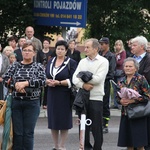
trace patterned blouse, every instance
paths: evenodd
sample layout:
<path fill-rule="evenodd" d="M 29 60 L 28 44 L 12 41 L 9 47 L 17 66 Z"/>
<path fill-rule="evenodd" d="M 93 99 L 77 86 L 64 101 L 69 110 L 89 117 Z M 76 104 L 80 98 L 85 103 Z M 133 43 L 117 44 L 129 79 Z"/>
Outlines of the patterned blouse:
<path fill-rule="evenodd" d="M 15 85 L 16 82 L 27 81 L 29 82 L 29 86 L 25 88 L 26 92 L 27 93 L 20 93 L 15 90 L 15 88 L 14 87 L 13 89 L 13 94 L 12 94 L 14 98 L 19 99 L 33 100 L 38 98 L 40 97 L 41 87 L 45 85 L 46 77 L 44 67 L 39 63 L 34 62 L 30 64 L 23 64 L 19 62 L 16 62 L 9 66 L 7 73 L 5 74 L 3 79 L 4 79 L 5 86 L 8 87 L 7 82 L 11 77 L 12 81 L 13 88 Z"/>
<path fill-rule="evenodd" d="M 140 73 L 135 73 L 135 74 L 131 80 L 129 84 L 127 84 L 127 79 L 128 78 L 124 77 L 119 81 L 118 82 L 118 86 L 121 90 L 122 87 L 126 87 L 134 90 L 138 92 L 141 96 L 137 99 L 135 99 L 136 103 L 143 102 L 148 102 L 146 101 L 150 100 L 150 87 L 145 77 L 139 74 Z M 119 104 L 121 99 L 119 97 L 119 95 L 117 98 Z M 122 113 L 124 112 L 124 108 L 123 106 Z"/>

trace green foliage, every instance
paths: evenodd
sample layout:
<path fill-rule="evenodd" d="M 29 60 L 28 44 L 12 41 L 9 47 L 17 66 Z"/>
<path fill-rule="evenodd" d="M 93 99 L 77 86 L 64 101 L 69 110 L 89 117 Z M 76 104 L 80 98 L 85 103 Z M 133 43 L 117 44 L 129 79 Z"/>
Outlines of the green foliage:
<path fill-rule="evenodd" d="M 118 39 L 124 40 L 124 43 L 131 38 L 139 35 L 143 35 L 149 39 L 150 39 L 150 16 L 143 13 L 143 9 L 150 11 L 150 2 L 147 0 L 88 0 L 88 8 L 87 25 L 86 30 L 84 36 L 86 38 L 94 37 L 99 39 L 103 36 L 106 36 L 110 38 L 111 43 L 113 48 L 114 42 Z M 12 35 L 15 34 L 19 36 L 24 35 L 25 28 L 30 25 L 34 27 L 35 31 L 35 36 L 42 40 L 45 33 L 60 33 L 62 27 L 44 26 L 39 26 L 35 25 L 35 21 L 33 18 L 33 0 L 0 0 L 0 42 L 5 45 L 8 35 Z"/>
<path fill-rule="evenodd" d="M 149 39 L 150 39 L 150 33 L 149 35 L 150 29 L 150 14 L 149 16 L 143 13 L 143 9 L 144 9 L 149 12 L 150 8 L 150 3 L 149 1 L 141 0 L 126 0 L 122 1 L 118 0 L 88 0 L 88 19 L 87 21 L 88 25 L 84 36 L 87 38 L 94 37 L 99 39 L 104 36 L 109 37 L 111 42 L 111 47 L 113 47 L 115 41 L 119 39 L 123 40 L 125 44 L 127 40 L 138 35 L 142 35 Z"/>
<path fill-rule="evenodd" d="M 31 0 L 0 0 L 0 38 L 0 42 L 5 45 L 8 37 L 8 35 L 18 35 L 18 37 L 23 36 L 25 31 L 25 28 L 30 25 L 31 26 L 33 26 L 35 30 L 35 36 L 41 39 L 41 40 L 45 33 L 58 33 L 60 32 L 60 28 L 59 27 L 43 26 L 39 26 L 35 25 L 35 21 L 33 17 L 33 1 Z"/>

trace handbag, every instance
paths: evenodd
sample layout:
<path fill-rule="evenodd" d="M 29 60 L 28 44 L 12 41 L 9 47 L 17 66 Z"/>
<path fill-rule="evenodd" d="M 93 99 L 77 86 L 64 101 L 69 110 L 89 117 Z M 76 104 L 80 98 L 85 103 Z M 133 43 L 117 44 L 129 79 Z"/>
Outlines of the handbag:
<path fill-rule="evenodd" d="M 143 117 L 150 116 L 150 101 L 149 99 L 147 103 L 145 103 L 131 104 L 127 106 L 127 114 L 129 119 L 134 119 Z"/>
<path fill-rule="evenodd" d="M 72 85 L 70 92 L 70 104 L 72 108 L 72 106 L 74 101 L 77 93 L 77 87 L 74 85 Z"/>

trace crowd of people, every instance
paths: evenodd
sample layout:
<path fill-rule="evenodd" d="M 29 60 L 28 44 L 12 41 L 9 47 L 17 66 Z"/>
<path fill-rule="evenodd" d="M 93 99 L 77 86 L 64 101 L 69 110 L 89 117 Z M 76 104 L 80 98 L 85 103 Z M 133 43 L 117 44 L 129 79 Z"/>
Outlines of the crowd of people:
<path fill-rule="evenodd" d="M 15 35 L 8 39 L 8 46 L 3 48 L 0 44 L 0 99 L 5 99 L 7 95 L 7 92 L 10 87 L 10 80 L 14 85 L 12 95 L 13 99 L 12 106 L 13 140 L 13 150 L 25 149 L 32 150 L 34 146 L 34 131 L 37 119 L 39 115 L 41 105 L 43 109 L 47 109 L 48 119 L 48 128 L 51 129 L 51 133 L 54 144 L 53 150 L 66 150 L 65 144 L 68 136 L 68 130 L 72 128 L 72 120 L 71 91 L 72 84 L 74 85 L 79 89 L 84 89 L 90 93 L 86 107 L 86 112 L 87 118 L 91 119 L 92 123 L 90 126 L 86 126 L 85 139 L 85 150 L 101 150 L 103 142 L 103 134 L 109 133 L 109 120 L 111 119 L 110 106 L 110 97 L 112 87 L 114 92 L 113 97 L 113 104 L 112 108 L 117 109 L 121 109 L 121 115 L 118 140 L 118 146 L 123 147 L 127 147 L 128 150 L 150 150 L 150 116 L 138 119 L 130 120 L 125 112 L 127 106 L 133 103 L 146 103 L 150 98 L 150 88 L 149 90 L 150 78 L 149 74 L 150 72 L 150 44 L 144 36 L 138 36 L 133 38 L 128 41 L 128 47 L 130 50 L 126 51 L 122 40 L 117 40 L 114 44 L 114 50 L 110 49 L 110 41 L 108 37 L 103 37 L 99 39 L 92 38 L 85 41 L 85 46 L 84 51 L 86 57 L 81 59 L 81 55 L 80 51 L 76 49 L 76 43 L 75 39 L 71 39 L 68 41 L 61 37 L 58 38 L 54 48 L 50 48 L 51 42 L 49 38 L 45 38 L 42 42 L 34 36 L 34 27 L 28 26 L 25 30 L 25 36 L 18 39 Z M 140 97 L 135 99 L 121 98 L 117 94 L 123 87 L 127 87 L 136 91 L 140 94 Z M 92 72 L 92 79 L 86 83 L 78 77 L 78 74 L 87 71 Z M 94 138 L 94 144 L 90 144 L 90 130 Z M 111 84 L 113 80 L 115 84 Z M 80 114 L 78 114 L 80 119 Z"/>

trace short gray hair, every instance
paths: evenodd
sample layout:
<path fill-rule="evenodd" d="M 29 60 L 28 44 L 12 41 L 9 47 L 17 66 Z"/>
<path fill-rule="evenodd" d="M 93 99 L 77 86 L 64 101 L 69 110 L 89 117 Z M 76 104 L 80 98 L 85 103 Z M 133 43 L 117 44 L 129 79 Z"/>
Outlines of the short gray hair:
<path fill-rule="evenodd" d="M 133 62 L 135 67 L 137 70 L 138 72 L 139 68 L 139 64 L 136 59 L 132 58 L 133 57 L 129 57 L 125 59 L 123 65 L 124 68 L 125 63 L 129 61 L 132 61 Z"/>
<path fill-rule="evenodd" d="M 144 50 L 148 50 L 147 49 L 148 40 L 143 36 L 138 36 L 134 38 L 131 40 L 131 43 L 138 42 L 139 45 L 143 45 L 144 46 Z"/>
<path fill-rule="evenodd" d="M 92 47 L 95 48 L 99 48 L 99 44 L 98 39 L 94 38 L 89 38 L 91 39 L 88 39 L 84 42 L 86 43 L 90 41 L 92 41 Z"/>

